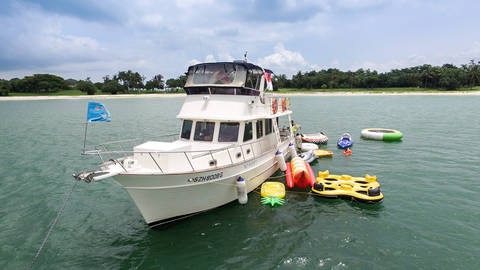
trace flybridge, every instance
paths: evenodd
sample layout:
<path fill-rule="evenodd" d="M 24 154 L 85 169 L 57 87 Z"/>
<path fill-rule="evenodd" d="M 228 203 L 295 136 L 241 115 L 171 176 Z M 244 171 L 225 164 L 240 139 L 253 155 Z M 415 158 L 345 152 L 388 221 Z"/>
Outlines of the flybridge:
<path fill-rule="evenodd" d="M 270 70 L 265 70 L 258 66 L 244 61 L 236 61 L 232 62 L 204 63 L 190 66 L 187 73 L 187 80 L 185 86 L 186 95 L 205 94 L 242 95 L 249 95 L 258 96 L 266 89 L 271 82 L 270 78 L 272 73 Z"/>

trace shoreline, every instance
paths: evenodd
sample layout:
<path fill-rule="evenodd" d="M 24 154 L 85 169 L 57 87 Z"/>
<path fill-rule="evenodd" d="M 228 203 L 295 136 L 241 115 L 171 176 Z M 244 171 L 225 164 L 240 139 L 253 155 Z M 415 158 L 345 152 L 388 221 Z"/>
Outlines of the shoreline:
<path fill-rule="evenodd" d="M 444 92 L 310 92 L 300 92 L 296 93 L 292 92 L 282 93 L 267 92 L 270 94 L 296 96 L 370 96 L 409 96 L 407 95 L 416 96 L 414 95 L 423 96 L 427 95 L 450 96 L 480 96 L 480 91 L 446 91 Z M 68 96 L 1 96 L 0 101 L 19 100 L 17 101 L 26 100 L 61 100 L 84 99 L 90 99 L 94 100 L 101 99 L 110 99 L 133 98 L 170 98 L 187 96 L 185 93 L 173 93 L 171 94 L 128 94 L 114 95 Z"/>

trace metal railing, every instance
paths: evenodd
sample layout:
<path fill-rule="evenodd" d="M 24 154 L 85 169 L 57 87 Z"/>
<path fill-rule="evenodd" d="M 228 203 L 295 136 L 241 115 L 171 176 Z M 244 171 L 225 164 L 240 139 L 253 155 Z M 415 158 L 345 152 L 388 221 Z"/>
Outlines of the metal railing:
<path fill-rule="evenodd" d="M 188 150 L 154 151 L 140 151 L 124 150 L 124 143 L 137 141 L 137 139 L 116 141 L 104 143 L 96 146 L 94 150 L 83 152 L 87 155 L 98 155 L 102 162 L 113 160 L 120 163 L 127 158 L 131 158 L 137 162 L 144 171 L 142 172 L 157 173 L 186 173 L 203 171 L 225 167 L 253 160 L 257 157 L 269 153 L 274 153 L 277 149 L 277 144 L 272 142 L 270 145 L 265 137 L 259 140 L 242 144 L 235 143 L 224 147 L 211 150 L 209 149 Z M 134 167 L 125 166 L 126 171 L 132 171 L 139 167 Z M 117 147 L 121 150 L 112 150 Z"/>

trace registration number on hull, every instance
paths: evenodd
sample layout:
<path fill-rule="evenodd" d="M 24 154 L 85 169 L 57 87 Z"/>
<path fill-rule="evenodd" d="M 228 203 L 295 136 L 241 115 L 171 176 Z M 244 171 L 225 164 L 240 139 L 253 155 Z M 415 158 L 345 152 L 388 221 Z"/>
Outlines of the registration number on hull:
<path fill-rule="evenodd" d="M 199 176 L 193 177 L 188 179 L 187 181 L 191 183 L 192 182 L 203 182 L 215 180 L 220 178 L 223 177 L 223 172 L 220 172 L 209 175 L 201 176 Z"/>

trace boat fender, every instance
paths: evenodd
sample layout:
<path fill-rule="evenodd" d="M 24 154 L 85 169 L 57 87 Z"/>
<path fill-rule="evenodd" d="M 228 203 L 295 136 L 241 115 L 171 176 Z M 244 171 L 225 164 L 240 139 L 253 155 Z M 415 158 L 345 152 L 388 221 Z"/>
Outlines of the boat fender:
<path fill-rule="evenodd" d="M 246 204 L 248 201 L 248 197 L 246 187 L 246 183 L 244 178 L 240 177 L 238 177 L 237 180 L 237 190 L 238 200 L 240 204 Z"/>
<path fill-rule="evenodd" d="M 282 101 L 281 106 L 282 104 L 282 112 L 286 111 L 286 107 L 287 109 L 286 104 L 286 98 L 283 98 Z"/>
<path fill-rule="evenodd" d="M 287 169 L 285 174 L 286 180 L 286 184 L 288 188 L 293 188 L 294 186 L 293 180 L 292 173 L 291 163 L 289 162 L 286 163 Z"/>
<path fill-rule="evenodd" d="M 278 149 L 277 152 L 275 154 L 275 158 L 278 164 L 279 164 L 279 169 L 280 167 L 281 171 L 286 171 L 287 168 L 286 165 L 285 159 L 282 153 Z"/>
<path fill-rule="evenodd" d="M 288 149 L 290 154 L 291 158 L 293 158 L 297 156 L 297 153 L 295 147 L 292 143 L 289 143 Z"/>

